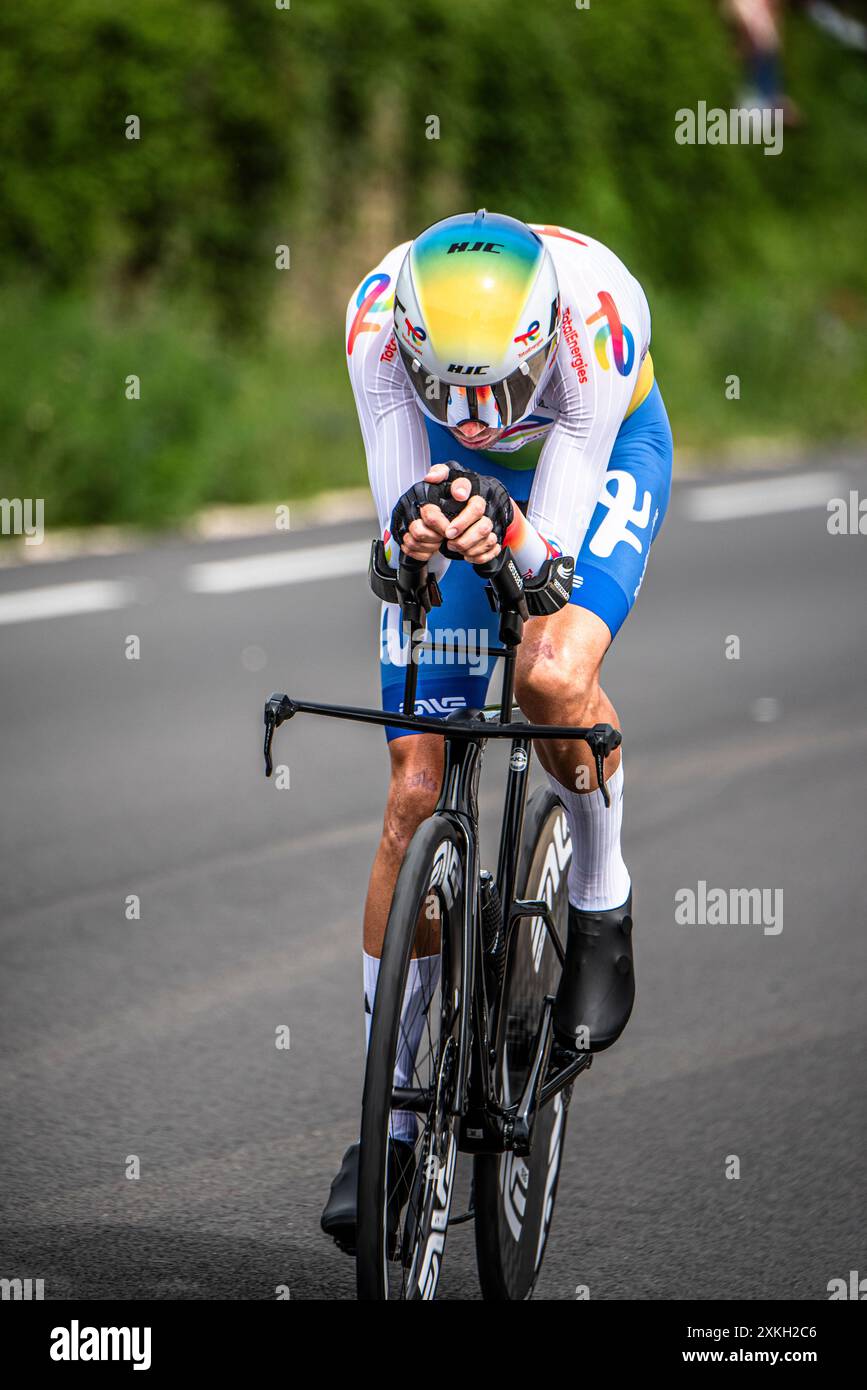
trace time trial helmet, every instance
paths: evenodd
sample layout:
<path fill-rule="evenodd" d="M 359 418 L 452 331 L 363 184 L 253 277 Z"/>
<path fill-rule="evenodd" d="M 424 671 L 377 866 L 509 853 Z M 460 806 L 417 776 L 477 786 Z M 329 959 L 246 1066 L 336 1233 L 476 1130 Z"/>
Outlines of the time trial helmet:
<path fill-rule="evenodd" d="M 395 286 L 394 329 L 399 352 L 421 408 L 432 420 L 452 428 L 472 419 L 494 429 L 508 428 L 533 410 L 555 359 L 560 326 L 560 294 L 553 261 L 541 238 L 526 223 L 482 209 L 474 214 L 460 214 L 435 223 L 413 241 L 403 261 Z"/>

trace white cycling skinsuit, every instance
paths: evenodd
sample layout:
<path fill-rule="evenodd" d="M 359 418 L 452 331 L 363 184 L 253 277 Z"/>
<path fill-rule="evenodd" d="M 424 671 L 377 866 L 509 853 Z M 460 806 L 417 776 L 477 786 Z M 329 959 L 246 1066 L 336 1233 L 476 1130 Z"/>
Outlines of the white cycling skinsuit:
<path fill-rule="evenodd" d="M 345 350 L 381 533 L 388 545 L 394 504 L 436 464 L 451 461 L 501 482 L 517 506 L 505 539 L 523 573 L 536 572 L 551 552 L 576 558 L 571 604 L 597 615 L 614 637 L 634 604 L 668 503 L 672 463 L 672 437 L 650 355 L 651 313 L 642 287 L 614 252 L 586 235 L 556 226 L 532 225 L 553 259 L 559 296 L 560 322 L 554 363 L 532 398 L 532 411 L 510 424 L 486 450 L 469 450 L 443 420 L 457 425 L 465 398 L 451 380 L 465 368 L 448 367 L 448 396 L 439 415 L 423 406 L 400 353 L 426 338 L 422 323 L 409 324 L 405 308 L 395 337 L 394 291 L 410 242 L 396 246 L 362 280 L 348 302 Z M 438 716 L 485 706 L 492 665 L 486 654 L 498 645 L 497 619 L 471 566 L 434 554 L 429 565 L 439 577 L 443 602 L 426 616 L 431 648 L 461 632 L 468 652 L 472 636 L 487 659 L 476 664 L 466 652 L 456 662 L 421 661 L 417 682 L 415 712 Z M 631 909 L 631 882 L 619 847 L 624 774 L 620 766 L 607 777 L 608 802 L 599 789 L 579 790 L 547 773 L 566 810 L 573 850 L 569 872 L 570 934 L 574 912 L 608 914 L 616 931 Z M 397 605 L 384 605 L 380 648 L 383 709 L 400 711 L 406 683 Z M 436 956 L 413 959 L 404 1026 L 407 1040 L 394 1076 L 400 1086 L 411 1076 L 419 1012 L 413 1001 L 426 993 L 440 963 Z M 509 330 L 521 352 L 544 347 L 538 313 Z M 367 1023 L 378 980 L 379 956 L 364 951 L 364 977 Z M 414 1143 L 417 1122 L 411 1114 L 396 1111 L 391 1120 L 391 1136 Z M 490 251 L 494 245 L 449 243 L 452 232 L 445 231 L 445 252 Z M 539 459 L 521 463 L 518 452 L 533 441 L 543 441 Z M 608 1045 L 624 1026 L 631 1004 L 601 1045 Z M 418 734 L 391 726 L 388 739 L 413 739 Z M 468 217 L 464 236 L 476 236 Z M 392 545 L 388 561 L 398 564 Z"/>
<path fill-rule="evenodd" d="M 512 426 L 491 448 L 492 454 L 508 455 L 533 439 L 545 438 L 526 506 L 527 521 L 558 551 L 578 557 L 601 491 L 616 438 L 625 418 L 644 401 L 653 388 L 653 368 L 649 357 L 650 313 L 644 290 L 616 255 L 601 243 L 567 229 L 535 225 L 555 263 L 561 292 L 562 324 L 556 360 L 541 401 L 531 416 Z M 430 432 L 399 357 L 392 324 L 394 284 L 410 242 L 396 246 L 360 284 L 349 301 L 346 319 L 347 360 L 366 452 L 370 482 L 383 535 L 388 531 L 392 509 L 400 496 L 425 475 L 432 463 Z M 484 456 L 469 465 L 485 473 Z M 435 557 L 441 571 L 449 562 Z M 453 457 L 459 457 L 460 445 L 454 444 Z"/>

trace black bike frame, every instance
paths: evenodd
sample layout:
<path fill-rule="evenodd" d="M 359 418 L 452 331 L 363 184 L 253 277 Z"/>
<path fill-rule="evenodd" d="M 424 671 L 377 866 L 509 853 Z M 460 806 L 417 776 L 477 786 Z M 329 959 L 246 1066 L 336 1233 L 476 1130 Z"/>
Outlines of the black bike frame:
<path fill-rule="evenodd" d="M 499 841 L 496 886 L 506 915 L 504 949 L 508 953 L 520 920 L 541 917 L 562 962 L 565 950 L 546 902 L 515 899 L 515 893 L 533 739 L 584 740 L 593 752 L 599 785 L 604 794 L 604 758 L 621 743 L 619 732 L 604 724 L 590 728 L 513 722 L 515 660 L 521 625 L 514 610 L 501 607 L 501 642 L 505 634 L 508 645 L 488 648 L 488 654 L 504 660 L 502 692 L 499 711 L 464 710 L 440 719 L 404 713 L 414 708 L 419 659 L 424 651 L 445 651 L 442 645 L 422 641 L 424 628 L 412 623 L 408 647 L 403 713 L 295 700 L 286 695 L 272 695 L 265 706 L 265 775 L 272 771 L 271 747 L 275 729 L 299 712 L 399 728 L 416 733 L 434 733 L 444 739 L 444 772 L 439 798 L 433 814 L 447 818 L 460 829 L 465 845 L 463 895 L 464 912 L 457 943 L 463 968 L 463 987 L 459 1003 L 460 1068 L 456 1078 L 453 1111 L 462 1120 L 460 1148 L 470 1152 L 528 1151 L 535 1114 L 592 1062 L 591 1053 L 577 1053 L 546 1081 L 551 1041 L 551 998 L 546 999 L 534 1046 L 533 1060 L 524 1093 L 514 1105 L 502 1107 L 495 1096 L 491 1037 L 497 1038 L 499 997 L 488 1001 L 479 910 L 478 785 L 487 739 L 512 740 Z M 430 1089 L 394 1088 L 392 1108 L 426 1112 L 434 1098 Z"/>
<path fill-rule="evenodd" d="M 478 819 L 478 786 L 486 741 L 490 737 L 512 738 L 499 841 L 496 884 L 506 918 L 503 949 L 508 960 L 514 934 L 523 918 L 542 918 L 561 963 L 566 953 L 548 904 L 541 900 L 522 900 L 515 893 L 531 759 L 531 741 L 535 738 L 583 738 L 593 730 L 564 726 L 538 726 L 511 722 L 514 681 L 515 649 L 495 649 L 505 662 L 499 721 L 478 711 L 469 721 L 450 716 L 439 722 L 444 741 L 444 774 L 435 814 L 449 818 L 460 828 L 465 842 L 463 895 L 464 917 L 460 927 L 460 953 L 463 966 L 463 996 L 459 1003 L 459 1070 L 456 1078 L 454 1111 L 462 1120 L 459 1148 L 466 1152 L 500 1152 L 511 1147 L 527 1152 L 535 1114 L 591 1063 L 591 1053 L 579 1054 L 545 1082 L 550 1046 L 549 1014 L 553 1000 L 547 1001 L 534 1046 L 534 1063 L 523 1095 L 512 1106 L 502 1107 L 496 1096 L 491 1061 L 499 1052 L 491 1043 L 499 1035 L 501 997 L 487 998 L 479 908 Z M 394 1093 L 394 1107 L 426 1112 L 433 1096 L 425 1089 L 401 1088 Z"/>

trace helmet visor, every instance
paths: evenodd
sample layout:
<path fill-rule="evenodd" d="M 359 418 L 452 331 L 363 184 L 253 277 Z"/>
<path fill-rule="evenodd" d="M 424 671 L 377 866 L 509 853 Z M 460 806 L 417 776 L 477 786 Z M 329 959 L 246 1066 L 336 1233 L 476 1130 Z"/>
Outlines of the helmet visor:
<path fill-rule="evenodd" d="M 525 360 L 521 365 L 500 382 L 493 385 L 492 390 L 502 419 L 506 426 L 516 423 L 529 411 L 535 395 L 544 378 L 557 346 L 557 333 Z"/>
<path fill-rule="evenodd" d="M 456 386 L 427 373 L 418 358 L 398 340 L 398 347 L 409 379 L 424 410 L 441 424 L 453 428 L 469 420 L 478 420 L 491 428 L 504 429 L 520 420 L 528 411 L 556 350 L 558 334 L 554 335 L 500 382 L 475 386 Z"/>

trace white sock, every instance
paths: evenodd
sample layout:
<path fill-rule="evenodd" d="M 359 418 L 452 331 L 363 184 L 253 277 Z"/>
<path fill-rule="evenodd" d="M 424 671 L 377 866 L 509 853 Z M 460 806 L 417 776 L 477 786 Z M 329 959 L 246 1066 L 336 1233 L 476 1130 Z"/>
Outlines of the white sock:
<path fill-rule="evenodd" d="M 623 762 L 605 783 L 612 803 L 607 808 L 600 789 L 582 793 L 565 788 L 549 774 L 549 781 L 565 806 L 572 839 L 572 856 L 568 881 L 569 899 L 573 906 L 586 911 L 598 911 L 621 906 L 629 895 L 631 884 L 630 877 L 622 856 L 620 843 L 623 799 Z"/>
<path fill-rule="evenodd" d="M 365 1055 L 369 1046 L 373 1004 L 375 996 L 380 965 L 380 958 L 369 955 L 363 950 L 364 1021 L 365 1033 Z"/>
<path fill-rule="evenodd" d="M 427 1023 L 428 1009 L 438 982 L 441 956 L 436 955 L 411 959 L 403 1003 L 394 1078 L 394 1086 L 407 1087 L 412 1084 L 416 1055 Z M 370 1027 L 380 963 L 379 958 L 370 956 L 365 952 L 363 956 L 365 1007 L 365 1042 L 369 1044 Z M 417 1135 L 417 1117 L 411 1111 L 394 1111 L 390 1121 L 390 1133 L 392 1137 L 414 1143 Z"/>

